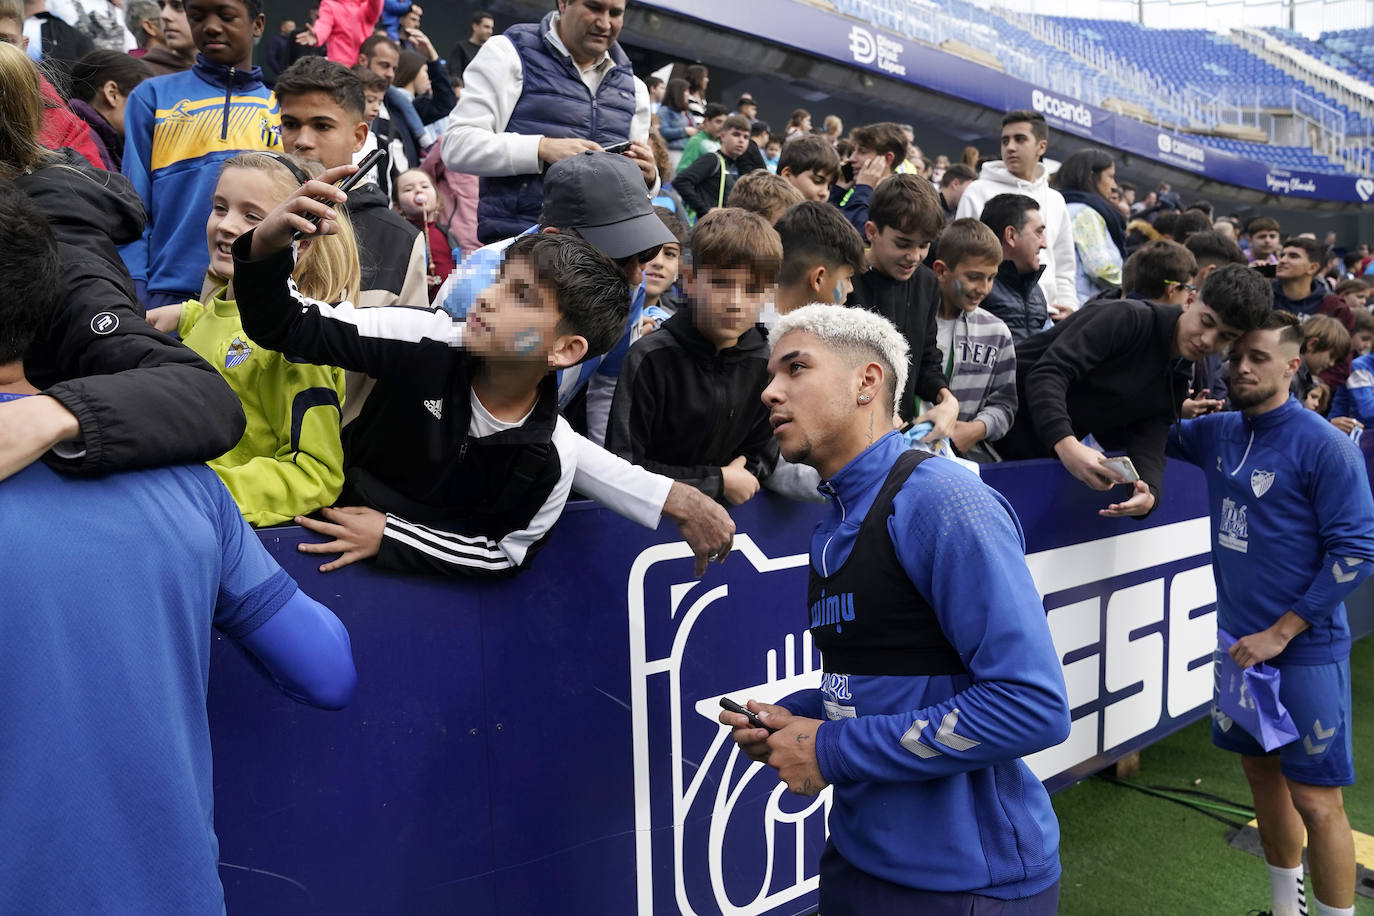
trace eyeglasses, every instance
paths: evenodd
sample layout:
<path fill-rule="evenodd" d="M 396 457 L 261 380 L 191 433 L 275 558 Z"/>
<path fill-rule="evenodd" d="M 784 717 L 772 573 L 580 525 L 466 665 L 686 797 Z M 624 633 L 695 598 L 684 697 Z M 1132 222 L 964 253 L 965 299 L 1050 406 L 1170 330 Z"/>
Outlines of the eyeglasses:
<path fill-rule="evenodd" d="M 1181 288 L 1188 292 L 1192 295 L 1196 295 L 1199 291 L 1198 287 L 1194 285 L 1186 283 L 1181 283 L 1177 281 L 1167 280 L 1164 285 L 1172 287 L 1176 286 Z"/>

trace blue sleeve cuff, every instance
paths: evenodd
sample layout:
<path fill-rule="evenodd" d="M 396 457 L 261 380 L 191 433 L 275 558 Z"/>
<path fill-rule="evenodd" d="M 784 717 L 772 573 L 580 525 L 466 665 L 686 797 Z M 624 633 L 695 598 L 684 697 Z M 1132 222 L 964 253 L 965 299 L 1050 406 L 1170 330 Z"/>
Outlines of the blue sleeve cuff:
<path fill-rule="evenodd" d="M 230 626 L 220 628 L 225 635 L 236 640 L 242 639 L 255 631 L 273 617 L 292 597 L 298 589 L 296 582 L 283 570 L 279 569 L 275 574 L 247 593 L 221 605 L 216 616 L 234 619 L 247 609 L 247 616 Z"/>
<path fill-rule="evenodd" d="M 840 730 L 844 725 L 845 721 L 827 721 L 817 728 L 815 739 L 815 748 L 818 767 L 823 778 L 830 784 L 841 784 L 853 781 L 853 777 L 844 765 L 842 755 L 837 746 Z"/>

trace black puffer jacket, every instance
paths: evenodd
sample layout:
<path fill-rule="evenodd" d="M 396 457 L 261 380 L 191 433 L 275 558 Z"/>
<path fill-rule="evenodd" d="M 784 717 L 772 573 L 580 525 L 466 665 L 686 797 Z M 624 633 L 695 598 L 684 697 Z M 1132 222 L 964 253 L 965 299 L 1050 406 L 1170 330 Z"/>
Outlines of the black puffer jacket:
<path fill-rule="evenodd" d="M 1045 295 L 1039 284 L 1039 280 L 1045 269 L 1044 265 L 1027 274 L 1020 273 L 1015 263 L 1008 259 L 1001 263 L 992 289 L 981 303 L 981 307 L 1000 318 L 1007 326 L 1016 343 L 1042 331 L 1048 319 L 1048 309 Z"/>
<path fill-rule="evenodd" d="M 116 246 L 139 238 L 145 217 L 140 198 L 122 175 L 92 169 L 76 154 L 64 149 L 64 161 L 21 177 L 15 182 L 47 215 L 58 241 L 64 286 L 51 324 L 25 355 L 25 373 L 32 383 L 67 407 L 80 421 L 84 454 L 66 459 L 51 451 L 45 460 L 59 470 L 90 475 L 137 467 L 206 461 L 231 449 L 244 432 L 245 420 L 240 401 L 218 372 L 193 351 L 147 325 Z"/>

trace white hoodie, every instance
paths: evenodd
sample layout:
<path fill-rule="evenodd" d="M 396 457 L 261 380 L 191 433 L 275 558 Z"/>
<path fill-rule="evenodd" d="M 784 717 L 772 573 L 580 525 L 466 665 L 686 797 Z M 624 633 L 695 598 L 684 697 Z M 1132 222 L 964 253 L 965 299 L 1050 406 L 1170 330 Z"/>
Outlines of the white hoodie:
<path fill-rule="evenodd" d="M 1046 169 L 1043 164 L 1037 164 L 1035 181 L 1027 182 L 1013 176 L 999 159 L 982 164 L 979 178 L 966 189 L 958 207 L 957 218 L 979 218 L 986 203 L 995 196 L 1006 193 L 1020 193 L 1036 199 L 1040 204 L 1041 215 L 1046 224 L 1046 240 L 1048 247 L 1040 253 L 1041 262 L 1046 267 L 1039 284 L 1049 303 L 1073 309 L 1077 307 L 1075 246 L 1066 204 L 1061 194 L 1048 186 Z"/>

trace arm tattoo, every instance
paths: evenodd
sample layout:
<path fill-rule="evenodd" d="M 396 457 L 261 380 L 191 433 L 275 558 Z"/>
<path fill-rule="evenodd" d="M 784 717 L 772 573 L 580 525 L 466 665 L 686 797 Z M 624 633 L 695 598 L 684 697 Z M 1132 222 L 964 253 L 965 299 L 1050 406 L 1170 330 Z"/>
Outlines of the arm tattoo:
<path fill-rule="evenodd" d="M 806 777 L 801 788 L 801 794 L 808 795 L 813 795 L 819 791 L 814 788 L 810 777 Z"/>

